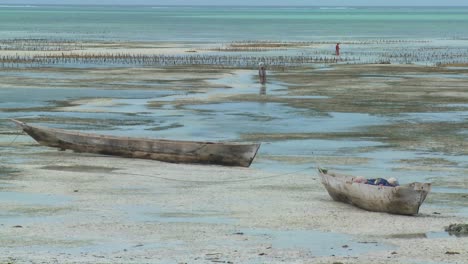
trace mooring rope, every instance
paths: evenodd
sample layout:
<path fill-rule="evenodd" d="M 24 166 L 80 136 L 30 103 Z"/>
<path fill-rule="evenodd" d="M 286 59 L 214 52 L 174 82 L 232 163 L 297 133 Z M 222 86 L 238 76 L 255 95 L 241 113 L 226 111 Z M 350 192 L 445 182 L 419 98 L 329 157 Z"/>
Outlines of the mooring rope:
<path fill-rule="evenodd" d="M 5 146 L 7 147 L 11 147 L 14 142 L 15 142 L 18 137 L 18 136 L 23 135 L 25 134 L 23 130 L 22 129 L 18 129 L 19 131 L 16 135 L 14 139 L 10 143 Z M 11 121 L 11 118 L 4 118 L 0 119 L 0 120 Z M 23 118 L 22 116 L 21 118 Z"/>
<path fill-rule="evenodd" d="M 19 135 L 21 135 L 21 133 L 19 134 L 17 134 L 13 140 L 14 141 L 12 141 L 8 144 L 5 146 L 10 147 L 11 147 L 14 142 L 15 142 Z"/>
<path fill-rule="evenodd" d="M 205 184 L 216 184 L 231 183 L 246 182 L 267 179 L 277 178 L 302 172 L 311 170 L 311 171 L 315 169 L 315 166 L 289 172 L 260 177 L 246 179 L 228 180 L 217 181 L 201 180 L 187 180 L 171 178 L 161 176 L 146 174 L 132 173 L 122 172 L 112 173 L 119 175 L 127 175 L 154 178 L 167 181 L 180 182 L 188 183 Z M 54 160 L 47 163 L 49 164 L 58 164 L 64 161 L 66 157 L 62 155 L 58 159 L 54 159 Z M 124 162 L 125 165 L 129 165 L 132 161 L 130 159 L 129 162 Z M 20 134 L 19 133 L 11 143 L 12 144 Z"/>
<path fill-rule="evenodd" d="M 16 140 L 20 135 L 24 135 L 24 131 L 21 129 L 16 135 L 12 141 L 5 146 L 7 147 L 11 147 Z"/>
<path fill-rule="evenodd" d="M 277 178 L 285 176 L 302 172 L 313 169 L 312 167 L 308 168 L 307 168 L 290 172 L 278 174 L 271 175 L 262 177 L 258 177 L 249 179 L 227 180 L 219 181 L 194 180 L 186 180 L 170 178 L 160 176 L 144 174 L 132 173 L 117 173 L 115 174 L 124 175 L 128 175 L 145 177 L 161 179 L 162 180 L 178 182 L 193 183 L 217 184 L 228 183 L 246 182 L 260 180 L 264 179 Z"/>

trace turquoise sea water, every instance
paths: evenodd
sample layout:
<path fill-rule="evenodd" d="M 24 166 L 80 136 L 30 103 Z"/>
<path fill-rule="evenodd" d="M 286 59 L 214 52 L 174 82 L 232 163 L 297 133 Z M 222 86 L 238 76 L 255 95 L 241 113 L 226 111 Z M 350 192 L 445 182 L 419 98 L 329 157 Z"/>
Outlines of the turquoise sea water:
<path fill-rule="evenodd" d="M 318 7 L 177 7 L 145 6 L 116 7 L 104 6 L 46 6 L 24 5 L 0 5 L 0 39 L 21 38 L 41 38 L 115 40 L 178 41 L 213 42 L 241 40 L 263 40 L 304 41 L 356 39 L 453 39 L 468 38 L 468 7 L 379 7 L 336 8 Z"/>

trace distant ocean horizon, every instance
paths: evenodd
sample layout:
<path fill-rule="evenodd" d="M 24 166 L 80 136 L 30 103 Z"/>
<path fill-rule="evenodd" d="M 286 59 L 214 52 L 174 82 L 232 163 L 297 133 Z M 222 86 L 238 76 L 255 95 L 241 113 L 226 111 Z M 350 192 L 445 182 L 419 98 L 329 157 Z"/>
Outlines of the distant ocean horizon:
<path fill-rule="evenodd" d="M 201 4 L 195 5 L 163 5 L 153 4 L 149 5 L 137 4 L 85 4 L 39 4 L 17 3 L 0 3 L 0 7 L 21 7 L 28 6 L 26 7 L 54 6 L 58 6 L 62 7 L 69 6 L 96 7 L 96 6 L 107 7 L 149 7 L 153 6 L 170 7 L 198 7 L 202 8 L 209 7 L 217 7 L 221 8 L 226 7 L 252 7 L 256 8 L 269 7 L 280 7 L 278 8 L 287 7 L 328 7 L 333 8 L 337 7 L 364 8 L 370 7 L 381 8 L 391 8 L 393 7 L 398 8 L 402 7 L 419 8 L 444 7 L 449 8 L 464 7 L 468 7 L 468 3 L 467 5 L 221 5 L 205 5 Z"/>
<path fill-rule="evenodd" d="M 23 38 L 46 38 L 84 40 L 158 41 L 219 42 L 250 40 L 306 41 L 381 39 L 461 39 L 468 38 L 468 6 L 429 6 L 425 7 L 397 6 L 387 7 L 379 6 L 200 6 L 137 5 L 133 6 L 83 5 L 0 4 L 0 39 Z"/>

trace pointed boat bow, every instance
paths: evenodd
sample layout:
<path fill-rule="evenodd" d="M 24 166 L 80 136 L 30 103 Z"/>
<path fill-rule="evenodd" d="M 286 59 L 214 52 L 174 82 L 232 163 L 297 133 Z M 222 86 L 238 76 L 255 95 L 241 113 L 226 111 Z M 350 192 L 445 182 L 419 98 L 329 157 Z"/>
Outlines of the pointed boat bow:
<path fill-rule="evenodd" d="M 15 119 L 10 119 L 10 121 L 14 122 L 16 125 L 22 129 L 26 128 L 27 126 L 25 123 Z"/>

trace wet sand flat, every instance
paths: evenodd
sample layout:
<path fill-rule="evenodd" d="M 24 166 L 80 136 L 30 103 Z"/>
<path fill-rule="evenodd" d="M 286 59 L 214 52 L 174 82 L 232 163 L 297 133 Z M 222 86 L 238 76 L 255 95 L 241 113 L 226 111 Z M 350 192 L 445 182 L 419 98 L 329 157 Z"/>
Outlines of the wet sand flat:
<path fill-rule="evenodd" d="M 38 68 L 2 71 L 1 101 L 0 228 L 0 261 L 16 263 L 30 262 L 89 263 L 399 263 L 466 263 L 468 237 L 456 237 L 443 232 L 445 226 L 454 223 L 466 223 L 468 218 L 466 139 L 466 122 L 468 103 L 466 69 L 407 65 L 332 65 L 327 67 L 303 66 L 268 72 L 268 83 L 264 88 L 257 83 L 256 69 L 212 66 L 196 67 L 190 66 L 125 68 Z M 176 164 L 63 152 L 40 146 L 5 119 L 13 117 L 36 124 L 107 134 L 186 139 L 242 141 L 259 141 L 263 143 L 251 169 Z M 316 165 L 369 177 L 396 177 L 403 183 L 418 181 L 432 182 L 434 189 L 421 208 L 420 215 L 412 217 L 367 212 L 345 204 L 333 202 L 322 186 L 315 171 Z"/>
<path fill-rule="evenodd" d="M 343 204 L 333 202 L 321 186 L 318 178 L 312 170 L 290 175 L 267 173 L 254 169 L 172 164 L 141 160 L 133 160 L 45 150 L 32 162 L 15 166 L 22 171 L 13 175 L 5 189 L 19 196 L 2 200 L 1 233 L 2 261 L 14 263 L 52 261 L 62 263 L 89 262 L 172 263 L 176 262 L 205 263 L 220 261 L 239 263 L 300 263 L 304 262 L 317 263 L 341 262 L 350 263 L 404 263 L 408 261 L 424 262 L 461 263 L 466 260 L 467 239 L 454 237 L 443 232 L 443 228 L 451 223 L 466 221 L 467 217 L 453 215 L 447 210 L 423 206 L 419 216 L 410 217 L 368 212 Z M 448 255 L 448 251 L 461 254 Z M 382 228 L 389 225 L 393 228 Z"/>

